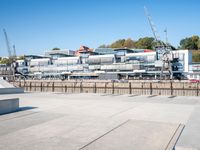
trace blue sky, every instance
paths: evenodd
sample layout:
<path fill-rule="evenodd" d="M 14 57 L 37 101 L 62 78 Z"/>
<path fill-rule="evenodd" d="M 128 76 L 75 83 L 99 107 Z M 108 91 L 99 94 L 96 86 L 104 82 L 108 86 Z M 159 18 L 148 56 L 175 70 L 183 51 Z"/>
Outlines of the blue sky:
<path fill-rule="evenodd" d="M 116 40 L 124 38 L 131 38 L 135 40 L 141 37 L 148 36 L 153 36 L 144 13 L 144 6 L 147 6 L 157 27 L 160 37 L 164 40 L 165 38 L 164 29 L 168 27 L 168 34 L 169 42 L 176 46 L 178 46 L 180 40 L 185 37 L 193 35 L 200 35 L 200 21 L 199 17 L 200 13 L 199 8 L 200 4 L 200 0 L 120 0 L 0 0 L 0 56 L 8 56 L 5 41 L 2 29 L 6 28 L 10 43 L 15 44 L 18 55 L 29 54 L 43 54 L 45 50 L 51 49 L 55 47 L 66 48 L 74 50 L 79 48 L 81 44 L 94 48 L 95 48 L 102 44 L 109 44 Z"/>

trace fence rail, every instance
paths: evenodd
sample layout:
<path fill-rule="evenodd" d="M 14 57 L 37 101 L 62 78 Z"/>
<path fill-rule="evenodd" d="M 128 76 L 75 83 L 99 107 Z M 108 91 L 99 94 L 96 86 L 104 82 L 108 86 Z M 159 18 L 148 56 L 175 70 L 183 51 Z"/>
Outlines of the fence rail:
<path fill-rule="evenodd" d="M 104 82 L 82 82 L 76 81 L 78 82 L 60 81 L 41 81 L 30 80 L 26 81 L 17 81 L 13 83 L 16 86 L 21 87 L 25 89 L 25 91 L 40 92 L 55 92 L 76 93 L 97 93 L 118 94 L 123 94 L 144 95 L 162 95 L 181 96 L 200 96 L 200 84 L 198 83 L 176 82 L 157 83 L 151 82 L 132 82 L 126 83 Z"/>

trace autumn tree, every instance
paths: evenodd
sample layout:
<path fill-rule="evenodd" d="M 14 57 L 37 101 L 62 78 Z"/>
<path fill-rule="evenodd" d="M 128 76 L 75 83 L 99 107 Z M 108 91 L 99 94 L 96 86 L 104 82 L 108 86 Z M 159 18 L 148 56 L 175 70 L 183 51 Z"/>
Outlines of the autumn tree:
<path fill-rule="evenodd" d="M 138 41 L 137 40 L 135 44 L 136 48 L 141 49 L 154 49 L 152 48 L 156 45 L 155 44 L 154 38 L 150 37 L 143 37 L 145 38 L 140 38 Z"/>
<path fill-rule="evenodd" d="M 126 40 L 125 39 L 122 39 L 118 40 L 110 45 L 110 48 L 124 48 L 124 44 Z"/>
<path fill-rule="evenodd" d="M 187 37 L 181 40 L 180 43 L 180 48 L 184 49 L 197 50 L 199 49 L 199 40 L 200 40 L 199 36 L 195 35 L 191 37 Z"/>
<path fill-rule="evenodd" d="M 124 43 L 124 47 L 129 48 L 135 48 L 135 42 L 130 38 L 128 38 Z"/>

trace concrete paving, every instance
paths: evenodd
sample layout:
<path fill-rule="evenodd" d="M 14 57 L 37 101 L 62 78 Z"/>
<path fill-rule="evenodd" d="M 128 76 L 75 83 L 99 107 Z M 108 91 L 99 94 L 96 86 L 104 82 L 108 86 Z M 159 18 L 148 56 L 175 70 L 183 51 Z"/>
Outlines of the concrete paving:
<path fill-rule="evenodd" d="M 25 94 L 1 95 L 1 98 L 7 98 L 20 97 L 20 111 L 15 113 L 0 116 L 0 150 L 77 150 L 81 149 L 102 150 L 141 150 L 167 150 L 172 150 L 180 135 L 185 124 L 184 132 L 192 124 L 196 124 L 195 127 L 200 125 L 194 120 L 197 108 L 200 106 L 200 99 L 197 97 L 175 97 L 171 98 L 163 96 L 158 96 L 152 97 L 131 95 L 77 94 L 49 93 L 23 93 Z M 190 142 L 185 143 L 183 139 L 184 147 L 188 146 L 191 148 Z M 184 135 L 192 139 L 192 134 L 186 134 Z M 195 136 L 196 140 L 200 141 L 199 136 Z M 192 129 L 187 132 L 191 133 Z M 199 149 L 198 144 L 196 149 Z"/>
<path fill-rule="evenodd" d="M 200 114 L 200 107 L 198 106 L 197 106 L 191 116 L 189 120 L 188 121 L 187 125 L 183 132 L 183 133 L 178 142 L 176 146 L 176 150 L 199 150 L 200 148 L 200 116 L 199 118 Z"/>

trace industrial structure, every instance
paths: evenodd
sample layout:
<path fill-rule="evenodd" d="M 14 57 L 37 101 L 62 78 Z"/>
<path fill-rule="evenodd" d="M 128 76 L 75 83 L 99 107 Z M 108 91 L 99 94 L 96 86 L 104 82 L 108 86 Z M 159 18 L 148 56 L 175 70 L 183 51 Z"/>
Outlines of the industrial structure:
<path fill-rule="evenodd" d="M 101 79 L 159 79 L 160 77 L 161 67 L 157 67 L 157 52 L 148 50 L 124 49 L 108 49 L 110 50 L 109 54 L 101 54 L 107 49 L 100 49 L 95 49 L 91 55 L 91 51 L 85 52 L 79 56 L 74 56 L 68 55 L 68 57 L 61 57 L 55 58 L 52 53 L 51 57 L 44 56 L 42 59 L 41 56 L 36 57 L 29 56 L 25 56 L 25 60 L 17 60 L 18 65 L 17 70 L 20 74 L 27 78 L 38 79 Z M 185 50 L 172 51 L 174 59 L 180 60 L 176 64 L 176 66 L 172 66 L 172 70 L 175 78 L 180 78 L 187 77 L 189 71 L 189 67 L 192 62 L 192 55 L 191 51 Z M 169 78 L 169 74 L 168 71 L 162 71 L 166 78 Z M 57 53 L 54 54 L 57 55 Z"/>

